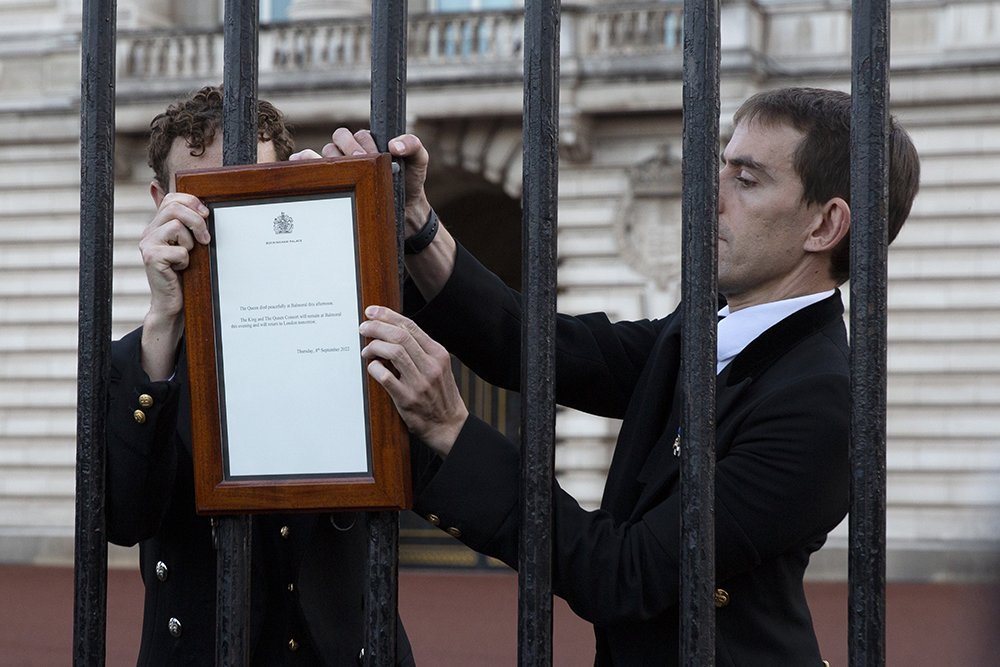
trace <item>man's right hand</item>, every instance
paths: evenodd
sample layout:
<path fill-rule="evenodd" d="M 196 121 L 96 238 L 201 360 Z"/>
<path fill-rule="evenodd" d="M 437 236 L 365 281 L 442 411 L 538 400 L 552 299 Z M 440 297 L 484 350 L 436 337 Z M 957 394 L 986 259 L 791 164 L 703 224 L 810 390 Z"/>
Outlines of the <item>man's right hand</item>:
<path fill-rule="evenodd" d="M 419 138 L 412 134 L 403 134 L 388 141 L 389 152 L 394 156 L 405 160 L 405 180 L 404 223 L 406 236 L 411 236 L 419 232 L 428 221 L 431 208 L 424 189 L 429 162 L 429 154 Z M 443 223 L 439 223 L 438 231 L 432 243 L 418 254 L 405 256 L 406 265 L 416 286 L 427 301 L 433 299 L 446 283 L 453 271 L 456 252 L 455 242 Z M 290 157 L 291 161 L 314 159 L 324 157 L 360 156 L 379 152 L 377 146 L 369 130 L 352 131 L 341 126 L 332 134 L 331 141 L 322 148 L 321 154 L 309 149 L 298 152 Z"/>
<path fill-rule="evenodd" d="M 183 332 L 183 296 L 179 275 L 188 265 L 190 252 L 196 243 L 207 244 L 210 239 L 206 221 L 209 211 L 196 196 L 182 193 L 168 193 L 159 202 L 157 213 L 141 234 L 139 246 L 151 292 L 150 308 L 143 322 L 142 351 L 142 366 L 152 381 L 169 378 L 173 374 L 177 348 Z"/>
<path fill-rule="evenodd" d="M 411 134 L 405 134 L 390 140 L 388 148 L 393 156 L 402 158 L 406 160 L 405 181 L 405 216 L 408 235 L 418 232 L 426 221 L 431 208 L 424 190 L 429 157 L 419 138 Z M 292 155 L 290 161 L 328 157 L 357 156 L 379 153 L 378 148 L 370 131 L 366 129 L 355 132 L 341 126 L 332 134 L 330 142 L 323 146 L 320 153 L 307 149 Z"/>

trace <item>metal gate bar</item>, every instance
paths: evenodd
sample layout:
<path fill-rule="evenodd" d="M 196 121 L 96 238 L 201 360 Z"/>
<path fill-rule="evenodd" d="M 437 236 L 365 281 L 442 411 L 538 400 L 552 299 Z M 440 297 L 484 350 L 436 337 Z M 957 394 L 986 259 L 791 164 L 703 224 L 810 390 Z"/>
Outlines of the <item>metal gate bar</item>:
<path fill-rule="evenodd" d="M 112 260 L 114 189 L 116 0 L 83 0 L 81 80 L 81 190 L 76 485 L 74 579 L 74 665 L 90 667 L 104 665 L 105 657 L 107 590 L 107 542 L 105 520 L 105 444 L 111 329 Z"/>
<path fill-rule="evenodd" d="M 889 0 L 855 0 L 853 7 L 851 169 L 851 421 L 851 483 L 849 579 L 849 662 L 853 667 L 885 665 L 885 554 L 886 485 L 887 251 L 889 96 Z"/>
<path fill-rule="evenodd" d="M 258 3 L 226 0 L 224 21 L 223 126 L 223 165 L 255 164 L 257 160 Z M 252 526 L 249 515 L 218 517 L 213 520 L 217 551 L 216 630 L 216 665 L 227 667 L 244 667 L 249 664 L 250 579 Z"/>
<path fill-rule="evenodd" d="M 379 150 L 387 151 L 389 140 L 405 131 L 406 118 L 405 105 L 407 30 L 407 0 L 396 0 L 392 2 L 372 2 L 372 36 L 371 69 L 372 77 L 370 125 Z M 396 663 L 396 638 L 397 630 L 399 517 L 397 511 L 368 512 L 369 541 L 368 546 L 368 586 L 365 599 L 366 647 L 365 664 L 381 667 L 390 667 Z M 403 275 L 403 261 L 404 179 L 403 165 L 400 161 L 394 172 L 394 193 L 400 280 Z"/>
<path fill-rule="evenodd" d="M 868 3 L 856 0 L 853 7 L 852 215 L 851 265 L 852 378 L 849 644 L 851 666 L 885 664 L 885 496 L 888 101 L 889 2 Z M 525 10 L 524 244 L 523 255 L 525 305 L 522 380 L 524 458 L 520 557 L 519 664 L 551 664 L 551 480 L 553 475 L 555 258 L 558 157 L 559 1 L 527 0 Z M 74 666 L 105 664 L 107 549 L 104 521 L 104 447 L 111 322 L 111 251 L 113 238 L 115 74 L 115 0 L 83 0 L 81 115 L 81 222 L 74 637 Z M 714 397 L 716 240 L 719 59 L 719 0 L 685 6 L 684 99 L 683 387 L 686 396 Z M 714 479 L 714 400 L 685 403 L 682 457 L 682 663 L 704 665 L 714 664 L 714 542 L 712 518 Z M 256 162 L 257 4 L 226 0 L 224 164 Z M 218 521 L 219 567 L 217 664 L 246 665 L 248 656 L 250 518 L 238 517 Z M 373 4 L 372 127 L 381 148 L 405 126 L 406 1 Z M 394 661 L 396 624 L 398 515 L 389 512 L 369 514 L 370 587 L 366 601 L 368 664 L 391 665 Z M 401 221 L 401 174 L 397 174 L 397 221 Z"/>
<path fill-rule="evenodd" d="M 680 626 L 681 664 L 705 666 L 715 665 L 715 545 L 714 522 L 715 467 L 715 405 L 717 338 L 717 273 L 719 116 L 720 112 L 719 89 L 720 37 L 718 0 L 684 2 L 683 103 L 682 289 L 683 317 L 681 357 L 681 376 L 684 396 L 680 453 L 681 493 L 681 535 L 680 604 L 682 619 Z"/>
<path fill-rule="evenodd" d="M 556 247 L 558 187 L 559 36 L 560 24 L 560 4 L 558 0 L 526 0 L 524 23 L 524 83 L 522 257 L 524 312 L 522 327 L 521 407 L 522 419 L 521 523 L 518 566 L 519 578 L 518 656 L 520 666 L 552 664 L 552 483 L 554 471 L 555 407 L 555 365 Z"/>

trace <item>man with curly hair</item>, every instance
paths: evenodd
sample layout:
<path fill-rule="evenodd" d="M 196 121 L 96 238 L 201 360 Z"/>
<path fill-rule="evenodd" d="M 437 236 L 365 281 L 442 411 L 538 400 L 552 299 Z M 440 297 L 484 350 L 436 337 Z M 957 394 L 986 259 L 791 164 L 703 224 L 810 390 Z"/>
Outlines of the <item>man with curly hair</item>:
<path fill-rule="evenodd" d="M 146 591 L 139 666 L 214 665 L 215 648 L 216 557 L 210 519 L 195 514 L 191 430 L 191 409 L 183 337 L 184 325 L 181 277 L 195 244 L 208 244 L 207 208 L 193 195 L 175 192 L 174 175 L 178 170 L 222 166 L 222 89 L 207 86 L 158 115 L 151 123 L 149 163 L 155 174 L 149 190 L 157 211 L 141 235 L 139 245 L 151 294 L 150 306 L 141 327 L 113 344 L 107 444 L 107 528 L 109 541 L 126 546 L 140 544 L 140 568 Z M 261 515 L 253 518 L 250 633 L 252 666 L 288 665 L 356 665 L 363 646 L 363 608 L 367 532 L 364 512 L 331 514 Z M 266 101 L 258 102 L 258 163 L 289 159 L 294 143 L 280 111 Z M 404 666 L 414 662 L 403 627 L 398 624 L 397 661 Z"/>

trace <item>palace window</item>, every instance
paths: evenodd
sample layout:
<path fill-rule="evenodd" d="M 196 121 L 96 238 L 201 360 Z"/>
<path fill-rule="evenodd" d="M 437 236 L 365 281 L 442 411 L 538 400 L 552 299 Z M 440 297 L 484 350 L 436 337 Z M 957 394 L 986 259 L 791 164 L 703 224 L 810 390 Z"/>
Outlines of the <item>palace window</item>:
<path fill-rule="evenodd" d="M 290 20 L 289 15 L 289 8 L 294 0 L 259 0 L 259 19 L 261 23 L 286 22 Z"/>

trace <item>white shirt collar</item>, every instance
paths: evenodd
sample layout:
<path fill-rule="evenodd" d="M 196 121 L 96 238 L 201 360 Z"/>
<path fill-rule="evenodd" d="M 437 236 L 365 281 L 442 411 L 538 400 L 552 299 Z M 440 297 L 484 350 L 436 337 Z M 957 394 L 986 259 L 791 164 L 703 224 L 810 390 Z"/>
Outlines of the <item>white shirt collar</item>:
<path fill-rule="evenodd" d="M 719 315 L 724 318 L 718 324 L 717 363 L 717 374 L 721 372 L 743 349 L 765 331 L 790 315 L 802 309 L 834 294 L 835 290 L 828 291 L 752 306 L 730 313 L 728 305 L 719 310 Z"/>

